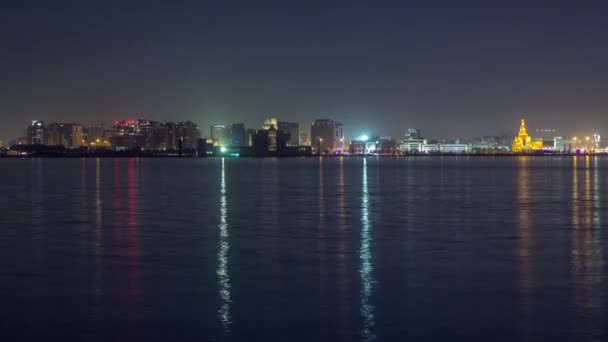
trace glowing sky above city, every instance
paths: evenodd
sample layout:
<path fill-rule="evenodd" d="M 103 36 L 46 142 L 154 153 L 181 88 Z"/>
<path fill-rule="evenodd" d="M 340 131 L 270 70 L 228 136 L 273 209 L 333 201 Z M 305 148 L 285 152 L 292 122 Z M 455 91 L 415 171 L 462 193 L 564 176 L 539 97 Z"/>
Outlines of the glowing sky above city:
<path fill-rule="evenodd" d="M 151 8 L 70 8 L 66 6 L 0 9 L 0 46 L 2 85 L 0 96 L 0 140 L 6 141 L 22 134 L 31 119 L 88 124 L 101 121 L 109 125 L 114 119 L 139 116 L 164 121 L 194 120 L 208 136 L 209 125 L 244 122 L 246 126 L 260 128 L 264 118 L 272 114 L 282 120 L 308 125 L 316 118 L 332 118 L 343 122 L 346 137 L 377 134 L 401 137 L 406 127 L 419 127 L 425 136 L 464 137 L 516 132 L 522 115 L 530 132 L 537 128 L 556 128 L 566 134 L 591 131 L 604 132 L 608 126 L 608 19 L 608 8 L 574 7 L 544 8 L 485 8 L 473 7 L 427 8 L 384 6 L 374 2 L 346 7 L 324 7 L 322 3 L 306 2 L 307 6 L 298 8 L 286 1 L 284 7 L 253 7 L 252 2 L 230 2 L 231 8 L 155 6 Z"/>

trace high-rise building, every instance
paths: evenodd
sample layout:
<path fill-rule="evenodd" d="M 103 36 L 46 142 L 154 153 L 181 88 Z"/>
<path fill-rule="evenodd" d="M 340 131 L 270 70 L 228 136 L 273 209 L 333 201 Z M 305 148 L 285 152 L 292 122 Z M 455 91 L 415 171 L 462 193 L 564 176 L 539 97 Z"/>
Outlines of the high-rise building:
<path fill-rule="evenodd" d="M 200 132 L 197 125 L 190 121 L 184 122 L 178 122 L 176 125 L 176 140 L 181 140 L 182 142 L 183 149 L 193 151 L 195 151 L 197 146 L 197 141 L 200 137 Z"/>
<path fill-rule="evenodd" d="M 105 130 L 103 124 L 95 124 L 97 125 L 92 125 L 87 127 L 86 130 L 86 136 L 85 140 L 88 142 L 92 142 L 101 141 L 105 140 Z"/>
<path fill-rule="evenodd" d="M 243 123 L 235 123 L 230 126 L 231 140 L 231 146 L 238 147 L 247 146 L 247 142 L 245 132 L 245 127 Z"/>
<path fill-rule="evenodd" d="M 62 145 L 67 148 L 70 147 L 77 147 L 85 144 L 83 137 L 83 129 L 81 125 L 73 123 L 57 123 L 55 122 L 48 125 L 47 124 L 44 144 L 51 146 L 55 146 Z"/>
<path fill-rule="evenodd" d="M 177 151 L 179 148 L 178 139 L 176 136 L 176 130 L 177 124 L 174 122 L 166 122 L 165 125 L 167 133 L 167 136 L 166 149 L 170 151 Z"/>
<path fill-rule="evenodd" d="M 270 117 L 265 120 L 262 128 L 265 130 L 269 130 L 271 126 L 273 126 L 278 129 L 278 122 L 276 117 Z"/>
<path fill-rule="evenodd" d="M 213 139 L 217 141 L 219 146 L 223 147 L 227 147 L 231 145 L 232 141 L 230 140 L 232 140 L 229 134 L 229 130 L 223 125 L 214 125 L 210 127 L 210 133 L 211 139 Z"/>
<path fill-rule="evenodd" d="M 115 121 L 114 126 L 116 132 L 110 139 L 111 145 L 118 149 L 147 149 L 149 146 L 151 128 L 148 122 L 142 118 L 137 120 L 121 120 Z"/>
<path fill-rule="evenodd" d="M 335 139 L 334 146 L 334 152 L 337 153 L 343 153 L 344 151 L 344 139 L 343 124 L 336 121 L 336 125 L 334 139 Z"/>
<path fill-rule="evenodd" d="M 63 144 L 62 133 L 62 129 L 61 124 L 55 122 L 48 124 L 47 128 L 45 141 L 45 145 L 52 146 L 64 145 Z"/>
<path fill-rule="evenodd" d="M 299 140 L 300 145 L 309 146 L 311 146 L 309 133 L 305 131 L 301 131 L 300 134 L 300 142 Z"/>
<path fill-rule="evenodd" d="M 342 124 L 330 119 L 318 119 L 311 125 L 311 145 L 313 148 L 314 153 L 321 154 L 334 154 L 343 151 L 344 145 L 344 136 Z"/>
<path fill-rule="evenodd" d="M 296 146 L 300 145 L 299 128 L 299 123 L 293 122 L 287 122 L 279 121 L 277 122 L 278 126 L 278 129 L 287 134 L 288 134 L 288 137 L 287 146 Z"/>
<path fill-rule="evenodd" d="M 268 130 L 262 129 L 257 131 L 252 137 L 252 150 L 255 155 L 266 156 L 274 156 L 281 155 L 286 152 L 287 149 L 286 144 L 288 136 L 283 131 L 277 130 L 272 124 Z"/>
<path fill-rule="evenodd" d="M 162 124 L 158 127 L 156 127 L 152 130 L 149 147 L 153 150 L 158 151 L 166 151 L 171 150 L 173 145 L 170 140 L 169 129 L 166 124 Z M 173 138 L 174 134 L 171 135 Z"/>
<path fill-rule="evenodd" d="M 246 146 L 253 146 L 253 138 L 257 131 L 258 130 L 254 129 L 249 128 L 251 129 L 246 129 L 246 135 L 245 133 L 246 142 Z"/>
<path fill-rule="evenodd" d="M 76 147 L 84 145 L 83 134 L 83 130 L 81 125 L 73 123 L 64 123 L 59 125 L 61 125 L 63 144 L 66 147 Z"/>
<path fill-rule="evenodd" d="M 46 126 L 44 121 L 33 120 L 31 124 L 27 129 L 27 144 L 45 144 L 46 138 Z"/>

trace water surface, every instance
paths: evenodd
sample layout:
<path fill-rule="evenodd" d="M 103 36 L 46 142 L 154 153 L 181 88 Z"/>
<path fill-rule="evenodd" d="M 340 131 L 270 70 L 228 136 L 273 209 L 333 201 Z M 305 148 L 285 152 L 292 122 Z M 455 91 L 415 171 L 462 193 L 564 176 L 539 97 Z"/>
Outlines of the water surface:
<path fill-rule="evenodd" d="M 608 159 L 591 157 L 536 158 L 528 157 L 476 158 L 457 157 L 281 159 L 0 159 L 0 329 L 7 340 L 38 340 L 42 339 L 136 341 L 222 340 L 333 341 L 372 340 L 519 340 L 588 341 L 606 339 L 606 235 L 602 223 L 607 221 Z"/>

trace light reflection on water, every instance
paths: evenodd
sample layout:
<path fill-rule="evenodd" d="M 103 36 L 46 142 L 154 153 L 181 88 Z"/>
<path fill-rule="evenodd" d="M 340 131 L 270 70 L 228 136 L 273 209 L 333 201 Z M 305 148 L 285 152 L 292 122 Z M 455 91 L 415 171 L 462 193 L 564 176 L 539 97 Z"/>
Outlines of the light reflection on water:
<path fill-rule="evenodd" d="M 9 336 L 27 335 L 9 340 L 37 340 L 59 335 L 65 339 L 168 340 L 184 335 L 203 340 L 417 340 L 454 336 L 469 340 L 534 340 L 551 333 L 551 340 L 602 340 L 606 338 L 606 236 L 602 231 L 608 209 L 603 180 L 608 158 L 583 156 L 563 158 L 421 158 L 391 159 L 375 158 L 154 160 L 150 159 L 0 160 L 0 178 L 14 181 L 0 183 L 0 247 L 0 299 L 6 309 L 0 319 Z"/>
<path fill-rule="evenodd" d="M 529 340 L 531 332 L 531 322 L 534 293 L 534 275 L 533 256 L 531 250 L 532 229 L 531 226 L 531 210 L 532 200 L 530 192 L 530 182 L 529 165 L 531 161 L 528 157 L 522 157 L 517 158 L 518 167 L 517 186 L 517 205 L 518 211 L 517 216 L 518 227 L 517 252 L 519 263 L 519 284 L 521 296 L 520 301 L 521 313 L 520 322 L 522 339 Z"/>
<path fill-rule="evenodd" d="M 600 197 L 599 190 L 598 165 L 594 162 L 594 178 L 591 177 L 591 157 L 585 155 L 583 165 L 583 174 L 582 197 L 580 194 L 578 157 L 574 157 L 573 168 L 572 213 L 572 271 L 575 285 L 573 301 L 579 316 L 589 318 L 580 321 L 577 328 L 587 335 L 579 340 L 597 340 L 603 333 L 603 325 L 598 325 L 596 320 L 603 320 L 604 316 L 603 309 L 604 298 L 602 289 L 603 273 L 600 216 L 599 205 Z"/>
<path fill-rule="evenodd" d="M 230 279 L 228 267 L 229 237 L 227 218 L 228 218 L 225 171 L 225 161 L 223 157 L 221 161 L 220 198 L 219 248 L 218 255 L 218 262 L 217 271 L 219 292 L 221 300 L 221 305 L 218 311 L 218 316 L 221 324 L 225 331 L 229 332 L 231 323 L 230 306 L 231 306 Z"/>
<path fill-rule="evenodd" d="M 373 264 L 371 248 L 371 225 L 369 217 L 369 209 L 368 172 L 367 158 L 363 158 L 361 202 L 361 244 L 359 253 L 360 263 L 360 267 L 359 271 L 360 275 L 362 288 L 361 293 L 361 314 L 363 323 L 361 333 L 364 341 L 374 340 L 376 336 L 372 330 L 375 324 L 374 307 L 370 302 L 370 298 L 372 294 L 374 281 L 372 273 L 373 269 Z"/>
<path fill-rule="evenodd" d="M 346 223 L 345 198 L 344 166 L 344 157 L 339 157 L 338 189 L 337 210 L 338 227 L 339 233 L 337 236 L 338 241 L 337 244 L 337 264 L 336 268 L 338 280 L 338 289 L 339 299 L 338 306 L 339 310 L 338 314 L 340 318 L 339 327 L 341 331 L 348 331 L 349 327 L 348 316 L 348 312 L 349 306 L 346 298 L 349 281 L 348 276 L 349 250 L 347 234 L 348 232 L 348 227 Z"/>

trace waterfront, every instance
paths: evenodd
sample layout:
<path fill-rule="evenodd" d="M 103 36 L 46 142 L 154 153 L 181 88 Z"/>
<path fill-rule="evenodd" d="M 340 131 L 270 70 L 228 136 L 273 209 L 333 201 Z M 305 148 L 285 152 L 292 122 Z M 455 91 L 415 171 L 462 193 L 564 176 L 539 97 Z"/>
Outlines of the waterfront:
<path fill-rule="evenodd" d="M 608 218 L 606 180 L 608 158 L 585 156 L 549 158 L 537 157 L 492 158 L 450 157 L 258 159 L 0 159 L 0 295 L 5 308 L 0 317 L 0 326 L 11 340 L 53 338 L 99 340 L 396 340 L 403 337 L 419 340 L 598 340 L 606 337 L 606 237 L 601 226 Z"/>

